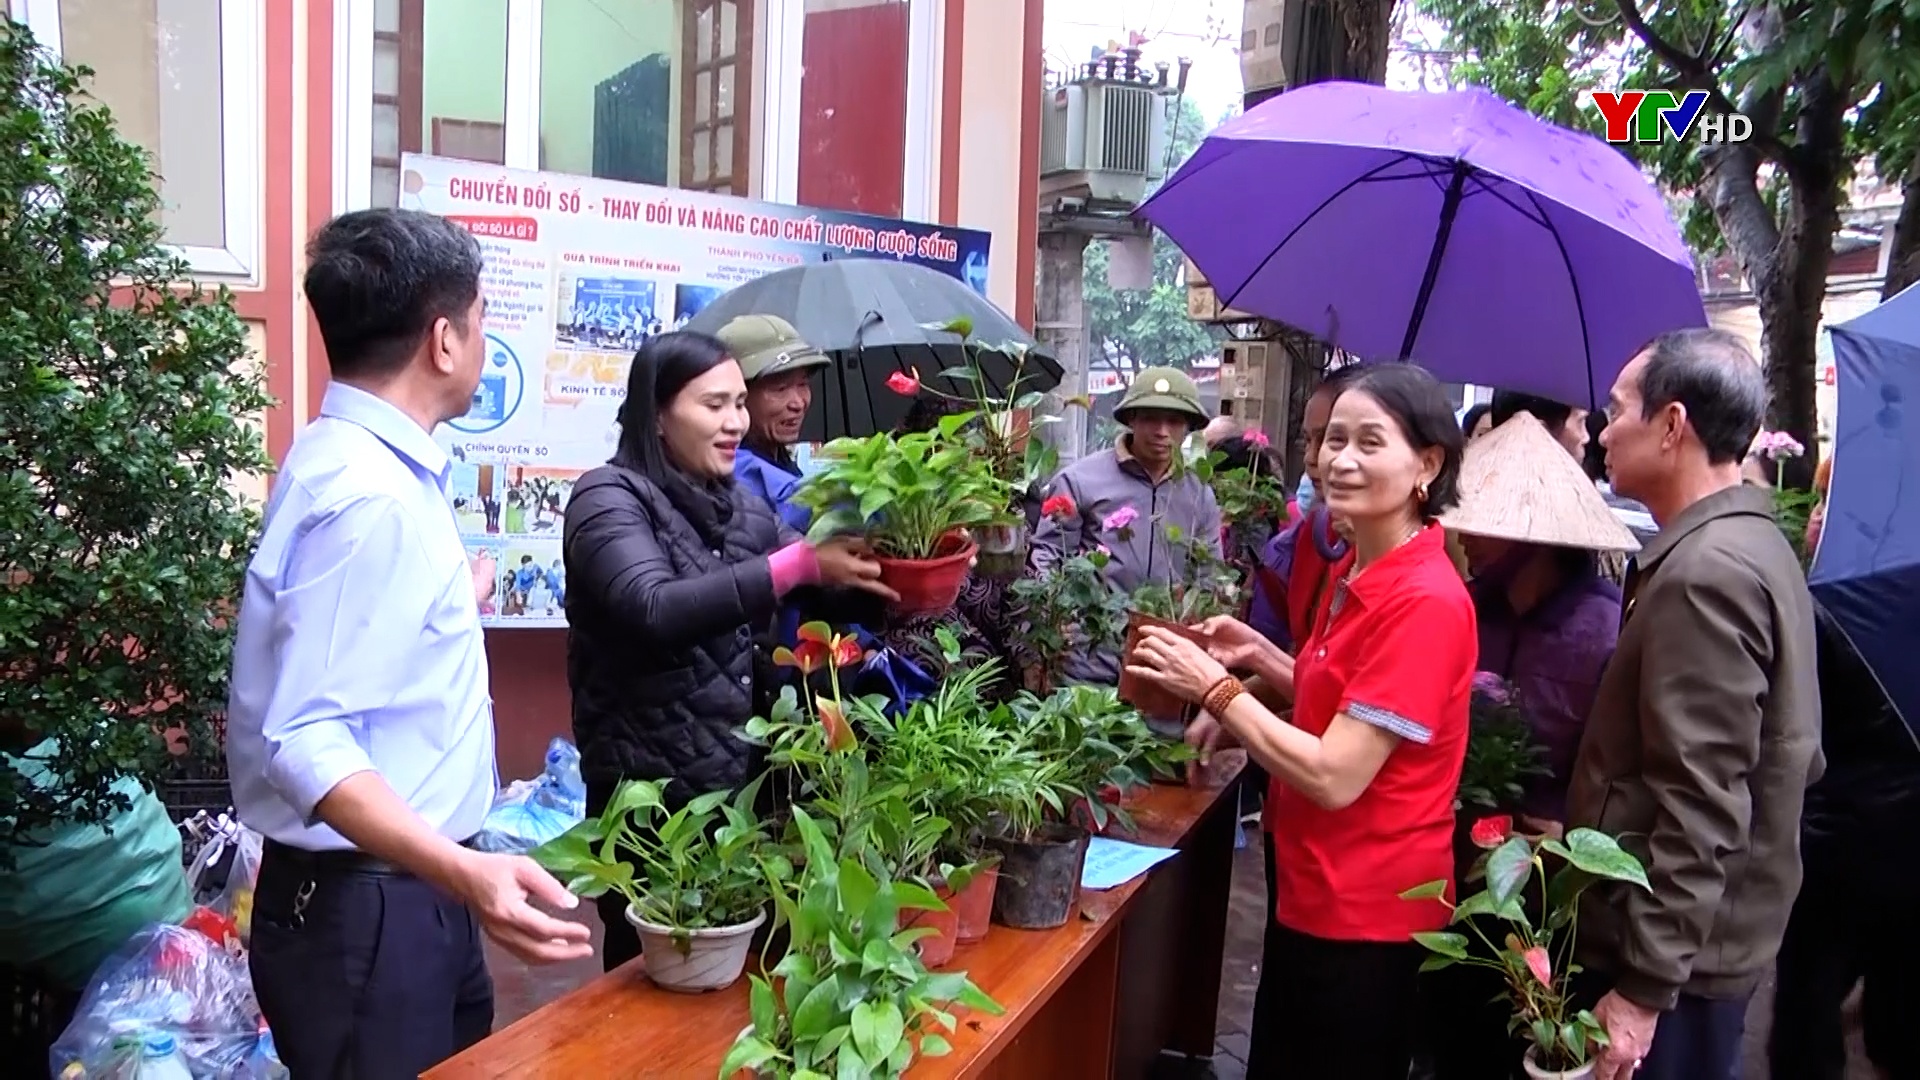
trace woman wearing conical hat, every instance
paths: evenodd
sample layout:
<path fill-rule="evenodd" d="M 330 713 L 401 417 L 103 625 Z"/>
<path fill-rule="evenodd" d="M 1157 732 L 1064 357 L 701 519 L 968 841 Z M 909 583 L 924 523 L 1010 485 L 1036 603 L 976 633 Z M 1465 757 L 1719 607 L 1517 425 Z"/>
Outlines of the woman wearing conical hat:
<path fill-rule="evenodd" d="M 1470 587 L 1478 625 L 1479 668 L 1510 682 L 1548 771 L 1529 782 L 1515 811 L 1527 832 L 1557 831 L 1565 817 L 1565 799 L 1582 733 L 1602 673 L 1615 648 L 1621 615 L 1621 590 L 1598 571 L 1601 554 L 1637 551 L 1639 546 L 1560 440 L 1529 412 L 1518 412 L 1468 447 L 1461 470 L 1461 502 L 1440 521 L 1460 537 L 1473 577 Z M 1463 967 L 1436 974 L 1463 981 L 1491 974 L 1489 981 L 1454 987 L 1434 996 L 1439 1007 L 1463 1012 L 1436 1025 L 1435 1067 L 1438 1080 L 1482 1080 L 1518 1076 L 1524 1046 L 1506 1033 L 1510 1010 L 1503 1004 L 1485 1005 L 1502 987 L 1498 974 Z"/>

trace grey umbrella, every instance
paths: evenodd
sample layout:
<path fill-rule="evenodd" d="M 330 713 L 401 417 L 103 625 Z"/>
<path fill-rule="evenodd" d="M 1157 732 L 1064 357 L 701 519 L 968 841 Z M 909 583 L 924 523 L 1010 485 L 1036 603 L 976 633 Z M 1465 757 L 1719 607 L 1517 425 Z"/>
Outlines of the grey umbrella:
<path fill-rule="evenodd" d="M 1004 400 L 1058 386 L 1063 370 L 1018 323 L 958 279 L 915 263 L 859 258 L 834 260 L 776 272 L 738 286 L 717 298 L 690 321 L 686 328 L 712 334 L 738 315 L 775 315 L 791 323 L 808 343 L 833 357 L 802 432 L 804 441 L 822 441 L 845 435 L 861 436 L 898 427 L 913 401 L 887 388 L 886 379 L 897 371 L 917 371 L 923 384 L 950 394 L 973 397 L 972 386 L 939 373 L 968 362 L 958 335 L 929 327 L 963 317 L 971 321 L 976 345 L 1021 345 L 1029 351 L 1018 371 L 1018 395 L 1013 390 L 1017 359 L 1005 353 L 976 350 L 973 358 L 990 395 Z"/>

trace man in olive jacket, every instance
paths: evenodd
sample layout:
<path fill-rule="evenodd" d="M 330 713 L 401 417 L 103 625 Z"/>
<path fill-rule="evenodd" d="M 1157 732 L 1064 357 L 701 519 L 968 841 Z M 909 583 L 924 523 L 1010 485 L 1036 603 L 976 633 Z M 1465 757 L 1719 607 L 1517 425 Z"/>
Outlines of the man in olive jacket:
<path fill-rule="evenodd" d="M 1777 953 L 1801 875 L 1799 837 L 1804 792 L 1821 771 L 1813 611 L 1797 559 L 1775 523 L 1769 492 L 1741 484 L 1741 461 L 1762 420 L 1767 395 L 1760 369 L 1738 337 L 1700 328 L 1663 335 L 1630 361 L 1614 385 L 1602 440 L 1615 490 L 1646 504 L 1661 528 L 1628 569 L 1619 644 L 1600 684 L 1571 782 L 1568 825 L 1612 834 L 1644 863 L 1651 889 L 1607 883 L 1589 890 L 1580 909 L 1578 950 L 1596 985 L 1576 987 L 1587 996 L 1604 987 L 1594 1011 L 1611 1038 L 1595 1072 L 1599 1080 L 1691 1080 L 1737 1076 L 1747 999 Z"/>

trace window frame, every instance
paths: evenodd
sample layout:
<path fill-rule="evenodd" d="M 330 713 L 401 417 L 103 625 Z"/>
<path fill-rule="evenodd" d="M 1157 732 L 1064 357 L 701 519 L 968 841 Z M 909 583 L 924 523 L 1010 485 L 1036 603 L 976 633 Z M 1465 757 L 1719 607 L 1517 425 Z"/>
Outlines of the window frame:
<path fill-rule="evenodd" d="M 735 190 L 771 203 L 795 204 L 799 169 L 801 52 L 806 0 L 738 0 L 750 13 L 758 60 L 745 74 L 746 92 L 736 104 L 736 115 L 744 108 L 759 127 L 757 148 L 749 136 L 735 146 L 754 150 L 743 161 L 737 148 L 733 170 L 746 178 Z M 335 213 L 372 206 L 374 0 L 336 0 L 334 7 L 334 209 Z M 909 0 L 907 113 L 902 218 L 930 222 L 937 217 L 945 4 L 957 0 Z M 536 172 L 540 167 L 540 67 L 544 0 L 508 0 L 506 86 L 506 167 Z"/>
<path fill-rule="evenodd" d="M 265 93 L 264 48 L 261 9 L 256 0 L 220 0 L 221 125 L 224 246 L 168 244 L 196 273 L 247 282 L 257 281 L 261 263 L 262 217 L 266 164 L 261 116 Z M 64 57 L 59 0 L 9 0 L 10 16 L 29 27 L 38 42 L 57 56 Z"/>

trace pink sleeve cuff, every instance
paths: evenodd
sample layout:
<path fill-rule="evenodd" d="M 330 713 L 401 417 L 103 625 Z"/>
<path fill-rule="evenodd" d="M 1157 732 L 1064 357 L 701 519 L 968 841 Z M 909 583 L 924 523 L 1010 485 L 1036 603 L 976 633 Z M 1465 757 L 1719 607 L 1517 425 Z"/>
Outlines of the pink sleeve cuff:
<path fill-rule="evenodd" d="M 791 590 L 803 586 L 817 584 L 820 578 L 820 569 L 812 547 L 804 541 L 795 541 L 776 551 L 769 558 L 774 594 L 779 598 L 784 598 Z"/>

